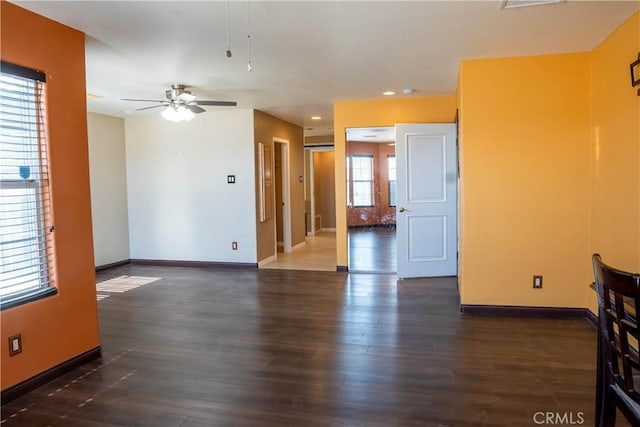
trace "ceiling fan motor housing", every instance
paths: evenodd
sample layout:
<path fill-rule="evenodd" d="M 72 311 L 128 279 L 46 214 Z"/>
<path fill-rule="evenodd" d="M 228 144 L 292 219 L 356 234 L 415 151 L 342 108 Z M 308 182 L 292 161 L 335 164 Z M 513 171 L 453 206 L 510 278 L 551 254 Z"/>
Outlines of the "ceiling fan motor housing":
<path fill-rule="evenodd" d="M 168 100 L 174 101 L 179 100 L 188 102 L 196 98 L 190 91 L 186 90 L 186 85 L 181 85 L 175 84 L 171 86 L 171 89 L 165 91 L 166 96 Z"/>

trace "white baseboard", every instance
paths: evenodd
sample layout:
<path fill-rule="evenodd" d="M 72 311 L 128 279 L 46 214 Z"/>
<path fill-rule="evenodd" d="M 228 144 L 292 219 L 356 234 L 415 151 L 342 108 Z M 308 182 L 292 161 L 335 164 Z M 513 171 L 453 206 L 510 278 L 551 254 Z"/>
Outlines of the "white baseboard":
<path fill-rule="evenodd" d="M 319 230 L 322 232 L 336 232 L 336 228 L 335 227 L 331 228 L 324 228 L 324 227 Z"/>
<path fill-rule="evenodd" d="M 304 241 L 292 247 L 292 252 L 302 248 L 306 246 L 306 241 Z"/>
<path fill-rule="evenodd" d="M 269 257 L 262 260 L 258 262 L 258 267 L 260 268 L 277 260 L 277 255 L 273 255 Z"/>

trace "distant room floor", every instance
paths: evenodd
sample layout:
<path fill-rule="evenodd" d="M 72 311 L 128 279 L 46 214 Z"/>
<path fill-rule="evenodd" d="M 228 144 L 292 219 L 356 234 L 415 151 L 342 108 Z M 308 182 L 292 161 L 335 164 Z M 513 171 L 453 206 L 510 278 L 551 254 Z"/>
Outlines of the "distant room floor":
<path fill-rule="evenodd" d="M 306 236 L 306 246 L 290 253 L 278 252 L 276 260 L 260 268 L 269 269 L 302 270 L 323 271 L 336 271 L 336 233 L 323 231 L 311 236 Z"/>
<path fill-rule="evenodd" d="M 351 227 L 348 229 L 349 243 L 349 271 L 358 272 L 395 273 L 397 270 L 397 255 L 396 232 L 395 226 L 383 226 L 381 227 Z"/>

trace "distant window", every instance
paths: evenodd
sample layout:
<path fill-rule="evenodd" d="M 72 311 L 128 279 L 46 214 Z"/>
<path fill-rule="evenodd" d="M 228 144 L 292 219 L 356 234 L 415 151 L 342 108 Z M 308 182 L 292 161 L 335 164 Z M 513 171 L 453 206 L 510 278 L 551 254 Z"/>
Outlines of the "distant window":
<path fill-rule="evenodd" d="M 351 190 L 353 205 L 355 207 L 370 207 L 374 205 L 373 192 L 373 156 L 369 155 L 353 155 L 351 158 Z"/>
<path fill-rule="evenodd" d="M 388 187 L 389 191 L 389 206 L 394 208 L 397 204 L 396 189 L 396 157 L 393 155 L 388 155 L 387 158 Z"/>
<path fill-rule="evenodd" d="M 43 73 L 3 62 L 0 71 L 0 278 L 0 306 L 4 309 L 55 293 L 56 289 L 52 287 L 52 268 L 50 261 L 52 225 L 49 186 L 44 108 L 45 77 Z"/>

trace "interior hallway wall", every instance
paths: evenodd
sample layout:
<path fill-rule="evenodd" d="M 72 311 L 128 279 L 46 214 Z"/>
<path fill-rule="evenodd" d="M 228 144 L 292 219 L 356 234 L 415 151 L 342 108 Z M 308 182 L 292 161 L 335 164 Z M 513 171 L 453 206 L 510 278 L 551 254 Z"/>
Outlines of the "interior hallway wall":
<path fill-rule="evenodd" d="M 253 122 L 254 134 L 254 152 L 257 153 L 258 142 L 262 143 L 273 151 L 274 147 L 273 138 L 289 141 L 290 182 L 291 232 L 292 247 L 304 244 L 306 235 L 305 228 L 304 172 L 304 157 L 303 128 L 255 109 Z M 269 220 L 262 223 L 258 222 L 257 206 L 258 208 L 257 191 L 255 203 L 257 238 L 257 257 L 258 261 L 264 260 L 276 255 L 275 246 L 274 219 Z M 257 190 L 259 183 L 256 173 L 254 186 Z M 255 159 L 255 169 L 258 170 L 256 153 Z"/>
<path fill-rule="evenodd" d="M 321 217 L 321 228 L 326 229 L 335 229 L 335 176 L 334 167 L 335 157 L 333 151 L 321 151 L 314 153 L 314 167 L 315 177 L 314 182 L 316 185 L 315 196 L 316 194 L 316 215 L 319 213 Z"/>
<path fill-rule="evenodd" d="M 88 113 L 87 119 L 88 131 L 92 216 L 95 266 L 101 266 L 129 259 L 129 239 L 126 172 L 126 156 L 124 119 L 95 113 Z"/>

